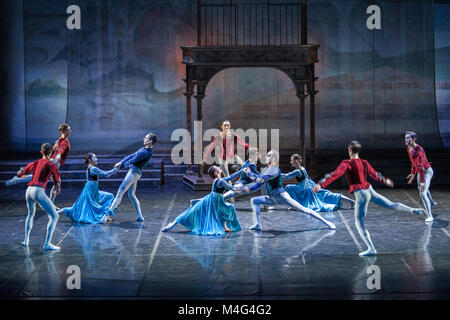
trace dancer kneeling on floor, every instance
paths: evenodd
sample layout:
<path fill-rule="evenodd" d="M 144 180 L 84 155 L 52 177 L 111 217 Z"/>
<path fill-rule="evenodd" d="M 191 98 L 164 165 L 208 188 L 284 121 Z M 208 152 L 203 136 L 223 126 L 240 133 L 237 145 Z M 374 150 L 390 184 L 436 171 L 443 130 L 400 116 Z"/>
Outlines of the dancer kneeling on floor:
<path fill-rule="evenodd" d="M 58 214 L 64 214 L 76 222 L 89 223 L 93 224 L 104 223 L 107 221 L 107 209 L 110 206 L 114 199 L 114 195 L 108 192 L 100 191 L 98 184 L 98 177 L 108 177 L 117 173 L 119 169 L 115 168 L 109 171 L 103 171 L 97 167 L 97 159 L 96 155 L 92 153 L 88 153 L 85 157 L 85 162 L 88 166 L 86 173 L 86 177 L 87 181 L 80 195 L 72 207 L 64 208 L 58 211 Z M 108 213 L 113 213 L 110 209 Z"/>

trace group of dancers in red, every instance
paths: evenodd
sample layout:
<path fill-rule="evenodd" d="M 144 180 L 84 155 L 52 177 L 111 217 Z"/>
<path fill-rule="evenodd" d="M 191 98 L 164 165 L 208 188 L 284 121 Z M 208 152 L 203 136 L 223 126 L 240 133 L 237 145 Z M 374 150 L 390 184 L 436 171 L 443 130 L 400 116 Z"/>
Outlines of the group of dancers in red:
<path fill-rule="evenodd" d="M 256 148 L 251 147 L 232 131 L 230 121 L 226 120 L 222 124 L 222 132 L 214 138 L 212 143 L 206 150 L 204 160 L 218 144 L 221 151 L 218 155 L 220 166 L 211 166 L 207 173 L 214 179 L 211 193 L 200 199 L 192 200 L 189 208 L 160 231 L 167 232 L 178 224 L 183 225 L 193 233 L 199 235 L 219 235 L 229 232 L 241 230 L 234 204 L 233 198 L 261 190 L 262 196 L 250 198 L 253 211 L 253 224 L 248 229 L 261 232 L 260 212 L 262 207 L 277 205 L 284 205 L 293 210 L 305 213 L 325 224 L 328 228 L 335 229 L 335 225 L 323 217 L 319 212 L 337 210 L 347 203 L 355 211 L 355 224 L 359 234 L 367 246 L 367 250 L 359 253 L 360 256 L 375 255 L 377 252 L 364 222 L 369 203 L 371 202 L 389 209 L 408 212 L 418 215 L 425 214 L 427 224 L 433 221 L 431 207 L 436 205 L 429 190 L 433 171 L 423 148 L 416 143 L 417 135 L 411 131 L 405 132 L 405 142 L 411 163 L 411 172 L 407 177 L 408 183 L 412 183 L 416 175 L 420 197 L 425 208 L 413 208 L 400 203 L 395 203 L 376 192 L 367 180 L 367 176 L 390 187 L 394 186 L 393 181 L 375 170 L 367 161 L 360 158 L 361 144 L 357 141 L 348 142 L 349 159 L 343 160 L 335 170 L 316 183 L 310 178 L 302 164 L 302 157 L 297 154 L 291 155 L 292 172 L 282 174 L 279 168 L 279 153 L 275 150 L 270 150 L 265 157 L 266 166 L 260 173 L 255 165 L 261 156 Z M 61 182 L 59 168 L 64 165 L 70 150 L 69 136 L 72 130 L 68 124 L 63 123 L 58 128 L 61 135 L 53 146 L 45 142 L 41 148 L 42 158 L 20 169 L 16 177 L 8 181 L 7 185 L 28 181 L 26 197 L 28 215 L 25 224 L 25 239 L 21 245 L 28 246 L 37 202 L 49 216 L 49 221 L 44 245 L 44 249 L 53 250 L 61 249 L 50 242 L 60 213 L 64 213 L 75 221 L 87 223 L 107 223 L 114 214 L 125 192 L 127 192 L 138 214 L 137 221 L 144 221 L 139 202 L 135 194 L 137 182 L 141 177 L 143 169 L 150 162 L 157 136 L 149 132 L 143 139 L 144 147 L 117 163 L 112 170 L 104 171 L 96 167 L 97 159 L 95 154 L 90 153 L 85 156 L 87 182 L 80 196 L 72 207 L 60 209 L 53 204 L 55 197 L 61 190 Z M 115 197 L 112 194 L 98 190 L 98 178 L 111 176 L 123 169 L 129 169 Z M 324 189 L 343 175 L 346 177 L 355 201 L 339 193 L 335 193 Z M 249 158 L 245 163 L 231 151 L 235 140 L 248 150 Z M 50 178 L 54 184 L 49 198 L 44 191 Z M 228 171 L 228 165 L 237 162 L 240 168 L 230 175 Z M 297 183 L 284 187 L 282 180 L 296 178 Z M 240 178 L 233 185 L 231 181 Z"/>

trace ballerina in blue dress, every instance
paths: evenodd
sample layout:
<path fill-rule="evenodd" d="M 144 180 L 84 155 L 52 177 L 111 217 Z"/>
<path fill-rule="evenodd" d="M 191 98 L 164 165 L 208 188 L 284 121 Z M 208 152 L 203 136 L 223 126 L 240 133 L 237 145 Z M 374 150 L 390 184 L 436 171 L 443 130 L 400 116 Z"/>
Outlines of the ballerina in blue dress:
<path fill-rule="evenodd" d="M 96 155 L 92 153 L 88 153 L 85 157 L 85 162 L 88 166 L 86 173 L 87 181 L 80 195 L 72 207 L 67 207 L 58 211 L 58 214 L 63 213 L 74 221 L 78 222 L 94 224 L 102 223 L 106 223 L 108 216 L 106 209 L 110 206 L 114 199 L 114 195 L 108 192 L 100 191 L 98 187 L 98 177 L 108 177 L 118 172 L 117 168 L 105 172 L 96 167 L 97 163 L 97 159 Z"/>
<path fill-rule="evenodd" d="M 305 168 L 301 166 L 302 162 L 302 157 L 297 154 L 293 154 L 290 161 L 291 165 L 296 169 L 286 174 L 282 174 L 282 179 L 288 180 L 295 177 L 298 183 L 299 184 L 290 184 L 285 187 L 285 189 L 292 198 L 303 206 L 318 212 L 329 212 L 337 210 L 341 208 L 344 201 L 349 203 L 351 209 L 354 205 L 355 201 L 339 193 L 334 193 L 322 188 L 319 193 L 314 193 L 313 189 L 316 183 L 309 177 Z"/>
<path fill-rule="evenodd" d="M 166 232 L 172 229 L 175 225 L 180 224 L 190 230 L 193 234 L 200 235 L 222 235 L 226 232 L 236 232 L 241 230 L 234 205 L 225 202 L 222 195 L 228 190 L 240 192 L 241 188 L 234 187 L 228 183 L 231 177 L 221 178 L 222 170 L 217 166 L 213 166 L 208 169 L 208 174 L 215 179 L 212 185 L 212 192 L 200 199 L 191 201 L 191 206 L 160 231 Z M 243 188 L 248 192 L 248 188 Z"/>

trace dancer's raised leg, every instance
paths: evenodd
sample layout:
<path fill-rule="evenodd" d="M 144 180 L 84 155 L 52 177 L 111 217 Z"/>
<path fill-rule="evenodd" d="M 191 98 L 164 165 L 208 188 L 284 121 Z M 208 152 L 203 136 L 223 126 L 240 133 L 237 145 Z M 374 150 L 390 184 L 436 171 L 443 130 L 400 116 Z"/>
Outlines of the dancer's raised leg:
<path fill-rule="evenodd" d="M 293 199 L 290 196 L 287 192 L 284 192 L 280 194 L 280 196 L 288 206 L 292 207 L 295 211 L 297 211 L 305 213 L 319 220 L 332 230 L 336 229 L 335 225 L 331 222 L 327 220 L 320 216 L 321 215 L 312 210 L 303 206 Z"/>
<path fill-rule="evenodd" d="M 401 203 L 395 203 L 378 193 L 371 187 L 367 189 L 371 194 L 371 199 L 370 201 L 376 204 L 389 209 L 397 211 L 400 211 L 412 213 L 418 215 L 426 212 L 424 210 L 420 208 L 413 208 L 405 205 Z"/>

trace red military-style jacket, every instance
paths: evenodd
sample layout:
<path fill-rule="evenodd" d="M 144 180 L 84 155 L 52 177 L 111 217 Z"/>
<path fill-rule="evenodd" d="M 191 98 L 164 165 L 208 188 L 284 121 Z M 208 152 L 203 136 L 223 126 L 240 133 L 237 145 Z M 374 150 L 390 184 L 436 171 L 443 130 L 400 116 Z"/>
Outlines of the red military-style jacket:
<path fill-rule="evenodd" d="M 67 157 L 68 157 L 70 150 L 70 141 L 63 138 L 61 136 L 55 143 L 51 157 L 51 159 L 54 159 L 59 153 L 60 157 L 60 165 L 63 166 Z"/>
<path fill-rule="evenodd" d="M 425 171 L 432 166 L 431 165 L 428 161 L 424 150 L 420 145 L 416 144 L 416 145 L 412 151 L 411 151 L 409 147 L 407 147 L 407 151 L 411 162 L 411 174 L 419 174 L 421 183 L 425 183 Z"/>
<path fill-rule="evenodd" d="M 20 177 L 28 173 L 32 173 L 33 175 L 32 181 L 28 183 L 28 186 L 39 186 L 45 189 L 49 179 L 52 176 L 58 192 L 60 191 L 60 176 L 59 171 L 57 165 L 48 159 L 40 159 L 28 164 L 25 168 L 20 170 L 17 175 Z"/>
<path fill-rule="evenodd" d="M 232 159 L 234 158 L 234 143 L 235 141 L 246 149 L 249 149 L 250 147 L 237 133 L 232 132 L 230 138 L 223 138 L 221 134 L 214 136 L 212 142 L 208 146 L 205 151 L 203 159 L 205 160 L 210 155 L 212 151 L 217 145 L 222 145 L 219 149 L 220 154 L 215 156 L 221 157 L 223 160 Z"/>

